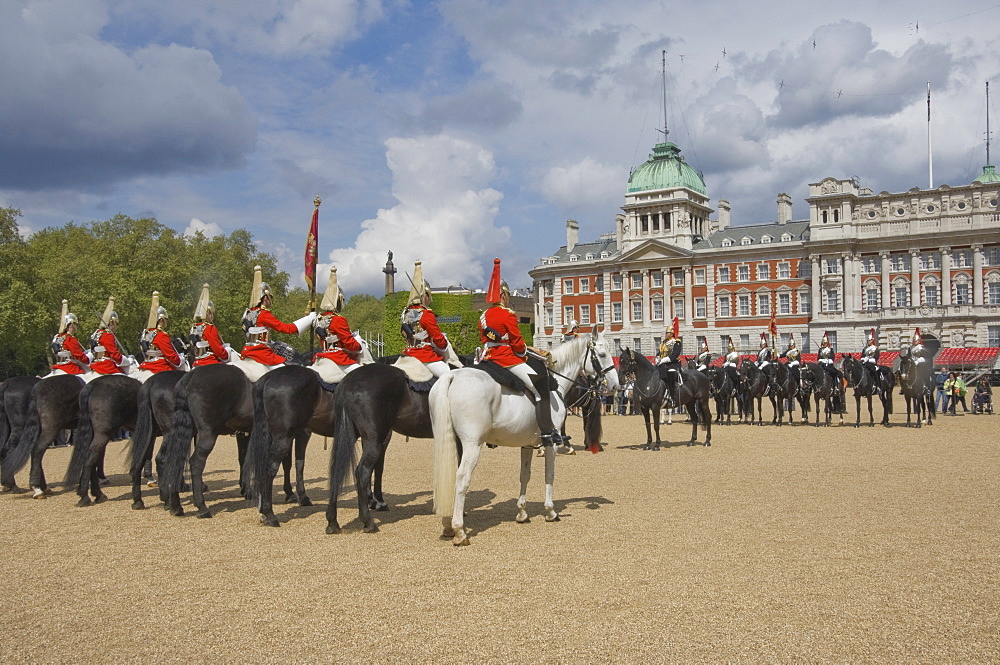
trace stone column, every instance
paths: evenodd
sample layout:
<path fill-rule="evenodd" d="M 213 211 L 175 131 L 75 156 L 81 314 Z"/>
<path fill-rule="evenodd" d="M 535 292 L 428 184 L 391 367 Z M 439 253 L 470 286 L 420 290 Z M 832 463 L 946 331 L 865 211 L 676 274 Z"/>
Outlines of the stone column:
<path fill-rule="evenodd" d="M 921 304 L 920 291 L 919 266 L 919 249 L 912 248 L 909 250 L 911 266 L 910 272 L 911 278 L 911 306 L 916 307 Z"/>
<path fill-rule="evenodd" d="M 881 274 L 881 290 L 882 294 L 881 303 L 882 308 L 886 308 L 890 307 L 892 302 L 891 297 L 890 266 L 890 252 L 886 250 L 879 251 Z"/>
<path fill-rule="evenodd" d="M 940 247 L 941 257 L 941 304 L 945 306 L 952 304 L 951 289 L 951 247 Z"/>
<path fill-rule="evenodd" d="M 983 272 L 984 265 L 983 248 L 983 244 L 972 244 L 973 256 L 973 305 L 984 305 L 984 295 Z"/>
<path fill-rule="evenodd" d="M 842 308 L 846 319 L 855 308 L 855 295 L 856 291 L 854 282 L 855 272 L 852 253 L 844 252 L 841 257 L 842 275 Z"/>
<path fill-rule="evenodd" d="M 684 289 L 685 315 L 683 319 L 689 326 L 694 319 L 693 296 L 693 281 L 692 268 L 689 266 L 683 266 L 684 281 Z"/>
<path fill-rule="evenodd" d="M 821 302 L 821 295 L 820 288 L 822 276 L 820 265 L 821 256 L 813 254 L 809 256 L 811 264 L 811 317 L 815 318 L 818 313 L 822 311 Z"/>
<path fill-rule="evenodd" d="M 642 324 L 644 328 L 649 326 L 651 317 L 650 291 L 649 284 L 649 269 L 644 269 L 640 271 L 642 278 L 642 312 L 643 310 Z"/>

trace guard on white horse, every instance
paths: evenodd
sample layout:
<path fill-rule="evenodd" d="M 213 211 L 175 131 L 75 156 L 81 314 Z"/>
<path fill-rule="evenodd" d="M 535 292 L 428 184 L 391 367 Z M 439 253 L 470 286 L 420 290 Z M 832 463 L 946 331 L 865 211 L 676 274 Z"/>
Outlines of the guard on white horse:
<path fill-rule="evenodd" d="M 111 296 L 102 315 L 98 329 L 91 336 L 90 340 L 93 359 L 89 368 L 98 375 L 129 374 L 137 367 L 133 358 L 123 352 L 122 346 L 116 336 L 119 322 L 118 314 L 114 309 L 115 298 Z"/>
<path fill-rule="evenodd" d="M 414 374 L 406 365 L 405 358 L 411 358 L 421 363 L 435 377 L 446 375 L 450 370 L 449 365 L 461 368 L 461 364 L 452 350 L 449 342 L 438 326 L 435 313 L 430 309 L 432 297 L 430 285 L 424 280 L 421 261 L 416 261 L 408 304 L 401 315 L 401 331 L 407 344 L 397 365 L 414 379 Z"/>
<path fill-rule="evenodd" d="M 189 367 L 186 359 L 181 358 L 174 347 L 169 336 L 165 331 L 169 322 L 169 316 L 167 310 L 159 304 L 159 293 L 155 290 L 152 295 L 151 306 L 146 328 L 140 337 L 140 344 L 144 358 L 135 376 L 140 382 L 144 382 L 157 373 L 174 370 L 188 371 Z"/>
<path fill-rule="evenodd" d="M 465 497 L 484 444 L 521 448 L 521 489 L 517 503 L 518 509 L 517 522 L 528 522 L 525 504 L 533 448 L 542 445 L 534 401 L 523 390 L 499 385 L 488 372 L 475 368 L 462 368 L 440 377 L 430 393 L 429 400 L 434 436 L 434 501 L 436 514 L 441 517 L 445 536 L 453 536 L 454 545 L 466 545 L 469 541 L 464 525 Z M 566 411 L 561 397 L 583 369 L 589 375 L 604 375 L 610 389 L 617 387 L 618 377 L 602 334 L 581 336 L 552 350 L 553 373 L 560 389 L 551 402 L 551 418 L 556 427 L 562 426 Z M 552 492 L 555 454 L 553 447 L 545 447 L 545 521 L 555 521 L 560 518 L 554 507 Z"/>
<path fill-rule="evenodd" d="M 252 382 L 256 382 L 265 373 L 277 367 L 285 365 L 290 356 L 282 355 L 279 350 L 285 351 L 282 343 L 270 339 L 272 331 L 287 334 L 300 334 L 307 330 L 315 323 L 316 315 L 315 310 L 292 323 L 281 322 L 269 309 L 272 303 L 272 295 L 269 285 L 262 281 L 261 266 L 255 266 L 249 305 L 243 316 L 242 324 L 247 340 L 240 354 L 241 358 L 232 360 L 248 377 Z"/>
<path fill-rule="evenodd" d="M 86 381 L 85 374 L 90 374 L 90 378 L 95 377 L 90 371 L 90 359 L 75 336 L 79 327 L 79 322 L 77 316 L 68 310 L 68 300 L 63 299 L 58 332 L 52 339 L 51 345 L 56 361 L 51 367 L 51 372 L 41 378 L 48 378 L 61 375 L 75 375 Z"/>
<path fill-rule="evenodd" d="M 346 299 L 338 283 L 336 266 L 331 266 L 329 279 L 320 306 L 320 312 L 314 329 L 322 344 L 322 350 L 316 355 L 310 368 L 317 372 L 326 383 L 335 384 L 340 382 L 346 374 L 359 367 L 359 362 L 371 362 L 370 355 L 363 361 L 363 345 L 351 330 L 347 320 L 341 313 Z"/>
<path fill-rule="evenodd" d="M 218 329 L 214 324 L 214 304 L 210 299 L 209 284 L 204 283 L 193 317 L 193 324 L 189 333 L 189 340 L 195 351 L 194 367 L 229 362 L 234 354 L 228 344 L 223 343 Z"/>

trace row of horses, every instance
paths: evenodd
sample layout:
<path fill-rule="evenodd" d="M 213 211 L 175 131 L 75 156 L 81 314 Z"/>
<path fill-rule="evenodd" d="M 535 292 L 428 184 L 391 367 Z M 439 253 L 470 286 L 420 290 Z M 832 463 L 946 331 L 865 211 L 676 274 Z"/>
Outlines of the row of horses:
<path fill-rule="evenodd" d="M 479 368 L 462 367 L 435 381 L 416 382 L 385 358 L 350 371 L 335 387 L 324 384 L 315 371 L 303 365 L 290 364 L 273 369 L 253 384 L 241 370 L 230 364 L 207 365 L 188 372 L 172 371 L 158 373 L 143 383 L 124 375 L 101 376 L 85 384 L 76 376 L 15 377 L 0 384 L 0 490 L 15 490 L 15 476 L 30 461 L 29 484 L 36 498 L 51 494 L 42 466 L 44 453 L 62 430 L 74 429 L 74 446 L 64 483 L 79 495 L 78 507 L 106 501 L 99 478 L 107 445 L 122 428 L 132 432 L 127 449 L 133 509 L 144 509 L 142 470 L 152 460 L 155 439 L 163 437 L 156 459 L 159 497 L 170 514 L 184 515 L 180 494 L 187 490 L 184 471 L 189 466 L 192 501 L 198 518 L 211 517 L 204 480 L 205 464 L 220 435 L 236 435 L 242 495 L 255 502 L 262 524 L 279 526 L 273 507 L 273 481 L 284 463 L 286 500 L 311 506 L 304 484 L 305 453 L 311 434 L 334 438 L 329 468 L 330 494 L 326 533 L 338 533 L 337 499 L 352 481 L 356 488 L 360 523 L 366 533 L 379 530 L 371 512 L 389 509 L 382 491 L 382 472 L 392 433 L 417 438 L 434 438 L 434 505 L 445 532 L 457 544 L 469 544 L 464 525 L 464 499 L 483 444 L 522 448 L 517 522 L 527 521 L 526 492 L 533 452 L 539 443 L 534 404 L 520 389 L 501 385 Z M 600 446 L 600 410 L 596 396 L 600 382 L 616 388 L 617 375 L 602 333 L 570 341 L 551 352 L 552 374 L 560 399 L 552 399 L 553 423 L 565 423 L 566 403 L 586 402 L 586 444 L 591 447 Z M 559 519 L 553 503 L 554 451 L 548 446 L 545 455 L 545 520 Z M 292 467 L 297 478 L 293 489 L 290 476 Z M 360 456 L 355 444 L 361 439 Z"/>
<path fill-rule="evenodd" d="M 889 416 L 893 413 L 892 392 L 898 384 L 905 399 L 907 410 L 907 426 L 933 423 L 934 405 L 929 385 L 930 363 L 919 363 L 907 353 L 902 353 L 898 370 L 879 366 L 877 375 L 869 372 L 860 359 L 849 354 L 843 356 L 844 385 L 817 363 L 803 363 L 797 374 L 783 362 L 771 364 L 773 377 L 752 362 L 742 362 L 739 368 L 711 367 L 699 372 L 692 363 L 675 373 L 680 384 L 676 391 L 676 403 L 668 403 L 669 374 L 638 352 L 625 348 L 621 354 L 620 369 L 623 376 L 633 383 L 633 396 L 644 419 L 647 437 L 644 449 L 657 451 L 660 447 L 660 411 L 669 407 L 686 409 L 693 427 L 689 445 L 696 443 L 699 423 L 706 428 L 705 446 L 711 445 L 712 416 L 709 405 L 714 400 L 716 409 L 715 423 L 730 425 L 735 411 L 738 423 L 763 424 L 762 404 L 769 399 L 773 410 L 772 424 L 779 425 L 794 423 L 792 412 L 785 407 L 793 400 L 800 404 L 801 422 L 807 422 L 810 410 L 815 413 L 815 425 L 819 426 L 822 412 L 824 425 L 829 426 L 835 413 L 842 423 L 847 389 L 851 389 L 856 403 L 856 427 L 861 427 L 862 399 L 866 400 L 870 426 L 874 427 L 873 398 L 877 397 L 883 408 L 882 425 L 889 425 Z"/>

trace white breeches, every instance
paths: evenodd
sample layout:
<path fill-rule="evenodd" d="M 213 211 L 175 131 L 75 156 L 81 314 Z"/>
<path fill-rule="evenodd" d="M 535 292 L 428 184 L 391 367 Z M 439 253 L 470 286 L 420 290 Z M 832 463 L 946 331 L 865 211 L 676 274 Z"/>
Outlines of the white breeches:
<path fill-rule="evenodd" d="M 428 363 L 424 363 L 425 366 L 434 376 L 439 378 L 448 374 L 450 367 L 445 361 L 435 361 Z"/>
<path fill-rule="evenodd" d="M 532 382 L 532 377 L 537 375 L 536 374 L 533 369 L 529 367 L 527 363 L 521 363 L 507 368 L 522 381 L 522 382 L 531 392 L 535 396 L 535 400 L 538 401 L 541 399 L 539 394 Z"/>

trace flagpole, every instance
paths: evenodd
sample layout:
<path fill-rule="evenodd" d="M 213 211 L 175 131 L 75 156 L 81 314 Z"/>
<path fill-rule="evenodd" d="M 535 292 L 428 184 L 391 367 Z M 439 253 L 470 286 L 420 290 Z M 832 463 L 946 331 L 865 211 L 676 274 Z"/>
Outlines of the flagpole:
<path fill-rule="evenodd" d="M 929 184 L 928 189 L 933 189 L 933 169 L 932 146 L 931 117 L 931 85 L 929 81 L 927 83 L 927 143 L 928 157 L 929 179 Z"/>

